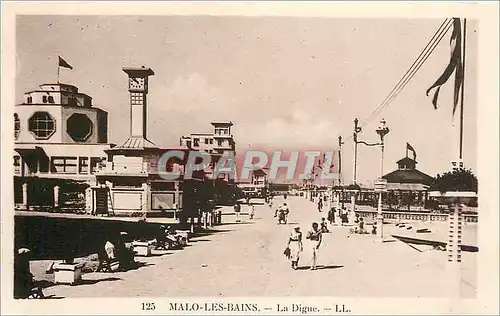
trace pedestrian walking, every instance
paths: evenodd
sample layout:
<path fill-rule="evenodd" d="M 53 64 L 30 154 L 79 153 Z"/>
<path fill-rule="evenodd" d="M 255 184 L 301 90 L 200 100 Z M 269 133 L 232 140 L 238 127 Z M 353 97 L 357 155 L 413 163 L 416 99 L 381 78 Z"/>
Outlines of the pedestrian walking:
<path fill-rule="evenodd" d="M 286 202 L 283 205 L 279 206 L 275 213 L 274 217 L 278 219 L 278 224 L 280 224 L 283 222 L 285 225 L 287 222 L 290 210 L 289 209 Z"/>
<path fill-rule="evenodd" d="M 249 209 L 250 207 L 249 214 L 249 218 L 252 219 L 254 218 L 255 212 L 254 204 L 252 203 L 250 203 Z"/>
<path fill-rule="evenodd" d="M 323 202 L 320 196 L 318 200 L 318 206 L 317 204 L 318 208 L 318 211 L 321 212 L 322 212 Z"/>
<path fill-rule="evenodd" d="M 346 207 L 342 208 L 341 213 L 341 221 L 343 227 L 345 225 L 343 224 L 348 224 L 349 220 L 348 219 L 348 212 L 346 208 L 344 208 Z"/>
<path fill-rule="evenodd" d="M 307 237 L 306 238 L 310 240 L 310 247 L 312 251 L 312 264 L 310 268 L 312 270 L 316 270 L 317 268 L 317 261 L 318 251 L 322 242 L 322 233 L 319 227 L 318 223 L 314 222 L 312 224 L 312 228 L 308 233 Z"/>
<path fill-rule="evenodd" d="M 291 265 L 292 269 L 296 270 L 297 269 L 300 256 L 300 254 L 303 250 L 302 239 L 302 231 L 301 233 L 300 228 L 297 224 L 297 226 L 295 226 L 289 237 L 288 241 L 287 246 L 289 257 L 291 261 Z"/>
<path fill-rule="evenodd" d="M 235 206 L 234 204 L 234 209 L 236 216 L 236 222 L 241 222 L 240 218 L 239 218 L 241 210 L 241 206 L 239 202 L 236 202 Z"/>
<path fill-rule="evenodd" d="M 330 222 L 331 225 L 335 224 L 335 214 L 336 210 L 335 207 L 331 207 L 328 213 L 328 217 L 327 217 L 329 222 Z"/>
<path fill-rule="evenodd" d="M 329 231 L 327 223 L 325 218 L 323 217 L 320 224 L 322 234 L 323 233 L 329 233 Z"/>

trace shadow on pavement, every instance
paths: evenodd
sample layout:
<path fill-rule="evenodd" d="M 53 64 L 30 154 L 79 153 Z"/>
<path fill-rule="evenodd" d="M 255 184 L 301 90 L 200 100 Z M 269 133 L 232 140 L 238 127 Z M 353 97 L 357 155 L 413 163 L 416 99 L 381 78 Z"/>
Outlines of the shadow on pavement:
<path fill-rule="evenodd" d="M 87 285 L 90 285 L 98 283 L 102 281 L 115 281 L 122 280 L 121 278 L 113 277 L 106 277 L 108 278 L 98 279 L 93 279 L 95 280 L 89 279 L 83 279 L 81 280 L 77 283 L 71 286 Z M 41 287 L 42 289 L 46 289 L 54 286 L 59 285 L 52 281 L 44 280 L 39 280 L 41 281 L 37 281 L 37 285 Z M 55 295 L 50 295 L 52 296 L 47 296 L 44 298 L 51 298 L 55 299 L 64 298 L 62 297 L 55 297 Z"/>
<path fill-rule="evenodd" d="M 335 269 L 342 268 L 345 266 L 339 265 L 318 265 L 317 268 L 317 270 L 330 269 Z M 301 266 L 296 269 L 300 270 L 309 270 L 310 268 L 310 266 Z"/>
<path fill-rule="evenodd" d="M 136 265 L 135 266 L 130 268 L 125 271 L 125 272 L 133 270 L 136 270 L 140 268 L 149 266 L 156 265 L 154 264 L 140 261 L 136 261 Z"/>
<path fill-rule="evenodd" d="M 222 223 L 217 226 L 237 225 L 247 225 L 256 224 L 253 222 L 229 222 L 225 223 Z"/>
<path fill-rule="evenodd" d="M 150 255 L 150 257 L 160 257 L 166 255 L 170 255 L 173 253 L 171 252 L 152 252 Z M 158 251 L 157 249 L 156 251 Z"/>
<path fill-rule="evenodd" d="M 389 240 L 385 240 L 381 241 L 384 243 L 388 243 L 395 242 L 398 240 L 394 239 L 387 239 Z"/>
<path fill-rule="evenodd" d="M 59 296 L 57 296 L 53 294 L 51 295 L 45 296 L 44 299 L 62 299 L 65 297 Z"/>
<path fill-rule="evenodd" d="M 208 242 L 212 240 L 206 239 L 199 239 L 197 240 L 190 240 L 190 243 L 203 242 Z"/>
<path fill-rule="evenodd" d="M 232 231 L 232 230 L 225 229 L 222 229 L 218 230 L 209 230 L 194 232 L 191 238 L 194 238 L 207 236 L 219 233 L 224 233 Z M 219 225 L 216 226 L 220 226 L 220 223 Z"/>
<path fill-rule="evenodd" d="M 75 286 L 84 285 L 92 285 L 100 282 L 107 281 L 122 281 L 123 279 L 115 277 L 106 277 L 108 278 L 100 279 L 82 279 L 79 283 L 75 284 Z"/>
<path fill-rule="evenodd" d="M 49 288 L 56 285 L 53 281 L 45 280 L 36 280 L 36 284 L 43 289 Z"/>

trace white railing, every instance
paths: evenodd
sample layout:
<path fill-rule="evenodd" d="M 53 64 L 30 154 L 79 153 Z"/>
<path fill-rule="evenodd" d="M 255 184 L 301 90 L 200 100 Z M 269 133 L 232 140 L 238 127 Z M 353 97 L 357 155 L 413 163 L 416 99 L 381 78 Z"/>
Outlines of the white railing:
<path fill-rule="evenodd" d="M 417 212 L 391 212 L 383 211 L 383 219 L 392 219 L 400 221 L 402 220 L 413 221 L 448 221 L 448 214 L 429 213 Z M 373 220 L 377 217 L 377 211 L 369 210 L 356 210 L 356 214 L 359 214 L 360 217 L 367 218 Z M 464 222 L 478 222 L 478 214 L 463 214 Z"/>
<path fill-rule="evenodd" d="M 158 164 L 155 162 L 131 163 L 125 163 L 107 162 L 97 171 L 101 174 L 125 174 L 123 175 L 131 174 L 138 174 L 145 175 L 158 172 Z M 184 171 L 181 165 L 175 164 L 172 171 L 178 173 L 183 174 Z"/>
<path fill-rule="evenodd" d="M 99 171 L 99 173 L 110 174 L 147 174 L 149 170 L 148 162 L 140 163 L 122 163 L 110 162 L 106 162 L 103 167 Z"/>

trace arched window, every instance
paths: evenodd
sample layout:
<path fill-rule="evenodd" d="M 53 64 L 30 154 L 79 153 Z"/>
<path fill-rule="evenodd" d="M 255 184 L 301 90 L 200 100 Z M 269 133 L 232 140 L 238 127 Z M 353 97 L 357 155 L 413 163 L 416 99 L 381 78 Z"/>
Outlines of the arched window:
<path fill-rule="evenodd" d="M 17 113 L 15 113 L 14 116 L 14 135 L 16 140 L 18 139 L 20 132 L 21 125 L 19 117 Z"/>

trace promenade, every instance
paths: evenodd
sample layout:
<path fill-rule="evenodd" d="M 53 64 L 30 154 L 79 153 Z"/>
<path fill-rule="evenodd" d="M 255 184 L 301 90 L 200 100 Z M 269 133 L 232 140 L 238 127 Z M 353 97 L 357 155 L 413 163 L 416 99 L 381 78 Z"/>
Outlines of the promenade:
<path fill-rule="evenodd" d="M 291 211 L 288 225 L 277 225 L 273 217 L 274 213 L 267 205 L 255 205 L 256 216 L 252 221 L 244 214 L 241 223 L 237 223 L 231 207 L 223 209 L 223 224 L 215 227 L 213 233 L 194 237 L 187 249 L 174 251 L 155 251 L 153 257 L 137 258 L 142 266 L 136 270 L 114 273 L 94 273 L 84 274 L 82 284 L 73 286 L 63 285 L 53 285 L 44 290 L 45 294 L 60 297 L 124 297 L 147 296 L 168 297 L 191 296 L 339 296 L 362 297 L 446 297 L 445 275 L 446 252 L 429 250 L 421 251 L 387 236 L 383 244 L 377 236 L 349 234 L 349 227 L 330 226 L 331 233 L 325 234 L 319 257 L 319 270 L 309 271 L 310 254 L 306 241 L 297 272 L 292 269 L 283 254 L 289 234 L 295 224 L 299 224 L 304 235 L 313 221 L 317 221 L 326 216 L 326 206 L 322 213 L 318 212 L 315 205 L 302 197 L 289 197 L 287 201 Z M 476 267 L 477 253 L 463 252 L 461 296 L 471 298 L 476 296 Z M 32 269 L 37 278 L 41 277 L 47 262 L 32 262 Z M 274 204 L 283 203 L 283 197 L 276 198 Z M 386 228 L 387 234 L 396 228 Z M 246 204 L 241 211 L 246 212 Z"/>

